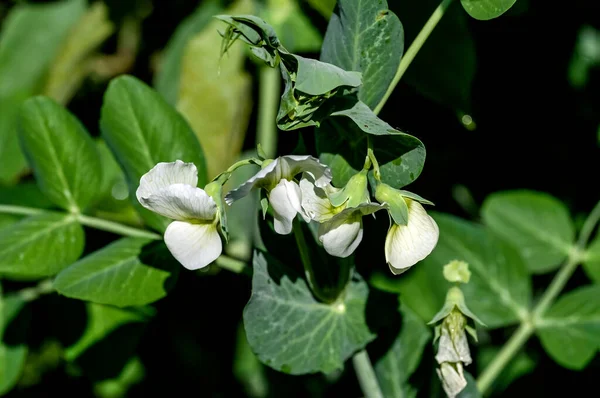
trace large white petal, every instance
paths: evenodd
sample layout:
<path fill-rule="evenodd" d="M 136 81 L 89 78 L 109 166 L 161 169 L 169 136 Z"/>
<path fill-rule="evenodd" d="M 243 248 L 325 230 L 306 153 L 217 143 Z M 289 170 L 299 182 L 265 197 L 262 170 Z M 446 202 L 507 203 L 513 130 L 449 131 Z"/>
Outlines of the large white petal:
<path fill-rule="evenodd" d="M 214 224 L 195 224 L 179 221 L 174 221 L 167 227 L 164 237 L 165 242 L 172 255 L 187 269 L 194 270 L 205 267 L 219 257 L 222 251 L 222 242 L 220 237 Z"/>
<path fill-rule="evenodd" d="M 363 234 L 362 220 L 361 216 L 354 215 L 349 217 L 335 217 L 330 220 L 320 224 L 318 233 L 319 239 L 323 244 L 326 251 L 331 255 L 344 258 L 352 254 L 361 242 Z"/>
<path fill-rule="evenodd" d="M 139 186 L 136 192 L 137 199 L 141 202 L 144 199 L 173 184 L 185 184 L 196 187 L 198 182 L 198 174 L 196 166 L 192 163 L 185 163 L 179 159 L 174 162 L 163 162 L 159 163 L 148 172 L 141 177 Z"/>
<path fill-rule="evenodd" d="M 140 199 L 140 203 L 146 208 L 164 216 L 175 220 L 186 221 L 194 220 L 211 221 L 215 218 L 217 207 L 215 201 L 203 190 L 199 188 L 184 184 L 174 184 L 159 190 L 148 196 Z"/>
<path fill-rule="evenodd" d="M 308 218 L 321 223 L 333 217 L 336 213 L 335 207 L 331 204 L 326 191 L 322 188 L 316 187 L 312 181 L 303 178 L 299 184 L 302 194 L 302 207 L 305 213 Z M 337 190 L 336 188 L 331 187 L 330 191 Z"/>
<path fill-rule="evenodd" d="M 269 187 L 277 183 L 281 178 L 279 164 L 280 158 L 276 158 L 270 163 L 241 185 L 227 193 L 225 197 L 226 204 L 230 205 L 235 201 L 245 197 L 254 188 Z"/>
<path fill-rule="evenodd" d="M 408 225 L 403 226 L 393 223 L 388 232 L 385 244 L 385 252 L 386 260 L 394 274 L 399 274 L 405 271 L 410 267 L 430 254 L 437 244 L 439 233 L 438 227 L 434 220 L 427 213 L 421 204 L 413 200 L 407 199 L 407 203 L 409 208 Z"/>
<path fill-rule="evenodd" d="M 276 187 L 272 189 L 269 195 L 269 201 L 273 209 L 274 217 L 274 228 L 277 233 L 282 234 L 289 234 L 292 230 L 292 222 L 297 213 L 302 213 L 301 198 L 302 197 L 300 187 L 294 182 L 282 179 Z"/>

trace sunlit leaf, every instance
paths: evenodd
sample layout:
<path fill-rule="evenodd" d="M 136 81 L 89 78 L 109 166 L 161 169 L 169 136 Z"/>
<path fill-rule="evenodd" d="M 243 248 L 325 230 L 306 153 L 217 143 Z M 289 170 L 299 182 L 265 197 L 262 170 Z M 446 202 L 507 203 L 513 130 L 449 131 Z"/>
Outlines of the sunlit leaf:
<path fill-rule="evenodd" d="M 516 0 L 461 0 L 462 5 L 469 15 L 478 20 L 488 20 L 496 18 L 500 16 L 510 9 L 515 4 Z"/>

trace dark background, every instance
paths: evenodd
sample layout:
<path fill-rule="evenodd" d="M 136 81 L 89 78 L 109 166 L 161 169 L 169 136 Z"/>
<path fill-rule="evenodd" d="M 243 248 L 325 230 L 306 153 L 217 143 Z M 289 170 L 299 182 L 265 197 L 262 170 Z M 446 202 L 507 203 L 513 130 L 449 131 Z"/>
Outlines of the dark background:
<path fill-rule="evenodd" d="M 472 219 L 477 218 L 477 208 L 491 192 L 510 189 L 529 189 L 547 192 L 566 202 L 577 221 L 589 211 L 600 197 L 597 172 L 600 164 L 597 132 L 600 122 L 600 67 L 590 68 L 587 86 L 575 89 L 568 80 L 568 70 L 580 27 L 588 24 L 600 30 L 600 4 L 596 0 L 560 2 L 518 0 L 515 8 L 494 21 L 477 21 L 468 17 L 456 1 L 450 10 L 465 26 L 474 46 L 475 67 L 472 75 L 459 47 L 446 42 L 455 28 L 454 19 L 442 20 L 379 116 L 392 125 L 421 138 L 427 149 L 427 163 L 419 179 L 408 188 L 436 203 L 436 210 Z M 158 314 L 148 326 L 137 350 L 146 367 L 146 380 L 130 390 L 130 396 L 177 396 L 181 394 L 211 397 L 244 396 L 243 389 L 234 379 L 231 371 L 237 325 L 250 292 L 249 279 L 225 272 L 209 277 L 180 277 L 177 288 L 165 299 L 155 304 Z M 536 338 L 531 338 L 526 349 L 538 363 L 534 372 L 518 379 L 501 396 L 557 396 L 564 391 L 584 393 L 600 372 L 600 357 L 596 357 L 584 371 L 576 372 L 562 368 L 546 355 Z M 152 83 L 151 58 L 164 47 L 176 27 L 200 2 L 189 0 L 152 0 L 152 13 L 143 21 L 141 46 L 132 74 Z M 338 384 L 329 386 L 322 375 L 294 377 L 268 370 L 272 396 L 361 396 L 351 366 L 347 366 Z M 64 319 L 53 315 L 58 307 L 71 306 L 66 322 L 76 330 L 80 304 L 55 297 L 34 303 L 35 320 L 31 339 L 39 348 L 48 334 L 64 339 Z M 10 397 L 53 397 L 63 393 L 90 396 L 90 379 L 68 377 L 62 364 L 47 370 L 39 385 L 11 392 Z M 87 81 L 69 106 L 93 134 L 98 134 L 99 111 L 106 85 Z M 434 0 L 389 0 L 390 7 L 405 25 L 405 50 L 436 5 Z M 114 20 L 118 21 L 138 6 L 136 1 L 107 0 Z M 417 385 L 432 376 L 433 361 L 425 360 L 413 379 Z M 303 2 L 302 7 L 321 31 L 325 32 L 327 21 Z M 295 147 L 297 134 L 281 134 L 281 155 Z M 492 343 L 500 345 L 511 335 L 510 330 L 491 332 Z M 421 89 L 430 73 L 436 76 L 435 95 Z M 470 114 L 478 126 L 472 132 L 459 121 L 462 114 Z M 539 293 L 549 282 L 551 276 L 535 276 L 534 291 Z M 578 270 L 566 289 L 588 282 L 585 275 Z M 475 206 L 456 199 L 457 189 L 470 192 Z M 87 231 L 99 245 L 113 238 L 110 234 Z M 254 118 L 246 139 L 246 148 L 255 146 Z M 122 349 L 117 345 L 106 348 L 106 364 Z M 0 1 L 0 19 L 16 2 Z M 374 234 L 360 250 L 369 250 L 381 236 Z M 117 42 L 113 37 L 102 50 L 113 52 Z M 420 396 L 432 394 L 427 383 L 421 387 Z M 428 347 L 423 358 L 433 358 L 433 351 Z M 249 62 L 247 67 L 256 73 L 255 66 Z M 475 364 L 467 370 L 475 372 Z"/>

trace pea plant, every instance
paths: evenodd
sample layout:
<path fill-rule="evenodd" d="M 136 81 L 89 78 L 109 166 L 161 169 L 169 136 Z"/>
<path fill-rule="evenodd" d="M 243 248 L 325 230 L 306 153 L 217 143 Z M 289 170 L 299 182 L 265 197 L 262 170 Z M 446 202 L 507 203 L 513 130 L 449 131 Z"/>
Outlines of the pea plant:
<path fill-rule="evenodd" d="M 136 396 L 157 373 L 147 356 L 163 355 L 160 368 L 169 367 L 170 351 L 159 348 L 161 344 L 179 344 L 150 337 L 154 331 L 170 327 L 183 330 L 209 313 L 234 311 L 240 325 L 205 323 L 202 328 L 219 330 L 231 343 L 217 342 L 206 355 L 229 361 L 241 392 L 252 397 L 283 396 L 289 380 L 302 380 L 308 396 L 341 395 L 373 398 L 427 396 L 474 397 L 500 393 L 534 366 L 523 347 L 535 334 L 547 356 L 566 369 L 582 370 L 595 358 L 600 342 L 600 238 L 590 242 L 600 215 L 597 205 L 578 229 L 565 204 L 545 193 L 525 190 L 501 191 L 487 197 L 476 222 L 433 210 L 434 203 L 407 187 L 420 177 L 427 156 L 423 140 L 389 124 L 378 116 L 428 38 L 450 7 L 480 21 L 498 18 L 512 7 L 516 0 L 442 0 L 405 52 L 403 24 L 384 0 L 344 0 L 309 3 L 329 21 L 322 42 L 295 1 L 237 1 L 226 8 L 216 1 L 204 2 L 171 39 L 153 87 L 127 72 L 139 42 L 136 29 L 144 18 L 143 10 L 120 24 L 117 54 L 108 59 L 97 51 L 116 29 L 104 4 L 71 0 L 44 4 L 20 4 L 9 10 L 0 37 L 0 177 L 7 193 L 0 196 L 0 394 L 26 393 L 62 369 L 63 377 L 85 381 L 88 392 L 100 397 Z M 91 75 L 109 82 L 100 105 L 98 138 L 65 106 Z M 259 74 L 256 143 L 243 138 L 251 114 L 248 63 Z M 195 280 L 216 280 L 225 274 L 228 282 L 206 297 L 195 287 Z M 591 282 L 561 293 L 581 263 Z M 193 358 L 181 361 L 181 377 L 194 374 Z M 531 280 L 555 273 L 544 288 L 534 291 Z M 225 305 L 230 297 L 243 294 L 244 309 Z M 502 335 L 501 347 L 490 345 L 491 335 Z M 318 59 L 298 54 L 321 51 Z"/>

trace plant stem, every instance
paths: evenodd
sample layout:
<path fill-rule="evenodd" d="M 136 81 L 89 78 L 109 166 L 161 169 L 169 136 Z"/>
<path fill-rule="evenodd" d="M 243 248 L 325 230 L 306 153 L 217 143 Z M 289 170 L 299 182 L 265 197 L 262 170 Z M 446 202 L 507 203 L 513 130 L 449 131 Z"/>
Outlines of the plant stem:
<path fill-rule="evenodd" d="M 498 353 L 490 364 L 486 367 L 484 371 L 477 380 L 477 387 L 482 395 L 486 392 L 501 372 L 532 334 L 535 329 L 531 322 L 523 322 Z"/>
<path fill-rule="evenodd" d="M 240 274 L 241 273 L 249 273 L 250 269 L 245 262 L 223 254 L 216 259 L 215 264 L 223 269 L 227 270 L 231 272 Z"/>
<path fill-rule="evenodd" d="M 354 355 L 352 359 L 355 370 L 360 386 L 365 398 L 383 398 L 383 395 L 378 383 L 375 373 L 368 355 L 367 351 L 363 349 Z"/>
<path fill-rule="evenodd" d="M 265 154 L 269 159 L 276 155 L 277 145 L 277 130 L 276 121 L 279 99 L 281 79 L 278 68 L 272 68 L 268 66 L 261 66 L 259 74 L 259 94 L 257 136 L 257 144 L 260 144 Z"/>
<path fill-rule="evenodd" d="M 302 228 L 298 219 L 294 219 L 293 229 L 294 235 L 304 269 L 307 280 L 315 297 L 322 302 L 328 302 L 330 301 L 321 291 L 316 280 L 315 274 L 310 257 Z"/>
<path fill-rule="evenodd" d="M 45 212 L 45 210 L 41 209 L 26 207 L 10 205 L 0 205 L 0 213 L 20 215 L 36 215 Z"/>
<path fill-rule="evenodd" d="M 131 227 L 110 221 L 79 214 L 76 219 L 82 224 L 86 226 L 114 233 L 124 236 L 146 238 L 156 240 L 162 240 L 161 236 L 152 232 Z"/>
<path fill-rule="evenodd" d="M 385 94 L 374 110 L 374 114 L 378 114 L 382 109 L 409 66 L 421 48 L 448 8 L 452 1 L 453 0 L 443 0 L 430 17 L 401 59 L 398 68 L 394 77 Z"/>
<path fill-rule="evenodd" d="M 583 253 L 590 237 L 595 227 L 600 220 L 600 202 L 598 202 L 585 221 L 578 238 L 577 243 L 573 248 L 567 260 L 557 273 L 537 304 L 531 314 L 531 319 L 523 322 L 497 355 L 484 371 L 478 379 L 477 384 L 479 391 L 483 394 L 489 389 L 496 378 L 533 333 L 537 324 L 558 296 L 576 269 L 583 257 Z"/>
<path fill-rule="evenodd" d="M 51 278 L 40 281 L 36 286 L 22 289 L 14 293 L 9 293 L 9 295 L 14 294 L 20 299 L 26 302 L 30 302 L 35 300 L 44 294 L 48 294 L 54 292 L 53 281 Z"/>

